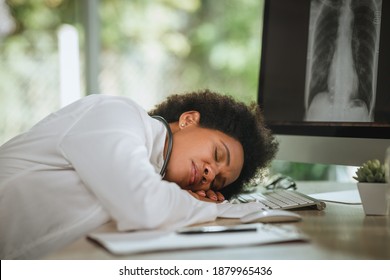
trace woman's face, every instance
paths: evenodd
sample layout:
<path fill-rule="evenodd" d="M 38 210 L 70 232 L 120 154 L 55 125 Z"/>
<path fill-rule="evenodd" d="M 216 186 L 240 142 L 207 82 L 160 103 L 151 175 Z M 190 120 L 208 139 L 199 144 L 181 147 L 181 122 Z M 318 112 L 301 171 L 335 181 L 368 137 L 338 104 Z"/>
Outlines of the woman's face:
<path fill-rule="evenodd" d="M 195 191 L 208 190 L 219 191 L 236 180 L 239 176 L 243 165 L 244 159 L 243 147 L 240 142 L 222 132 L 215 130 L 200 127 L 197 122 L 187 118 L 178 123 L 178 129 L 173 130 L 173 147 L 171 156 L 164 179 L 177 183 L 183 189 Z"/>

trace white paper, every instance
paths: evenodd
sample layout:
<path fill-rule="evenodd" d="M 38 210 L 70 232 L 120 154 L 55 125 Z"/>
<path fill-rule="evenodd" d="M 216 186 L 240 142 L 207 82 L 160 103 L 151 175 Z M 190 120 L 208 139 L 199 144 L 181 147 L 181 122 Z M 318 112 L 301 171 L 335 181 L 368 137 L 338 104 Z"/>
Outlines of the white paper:
<path fill-rule="evenodd" d="M 258 229 L 255 231 L 249 231 L 233 233 L 215 233 L 193 234 L 179 234 L 175 232 L 159 231 L 143 231 L 123 233 L 92 233 L 88 237 L 98 242 L 113 254 L 120 255 L 159 251 L 184 249 L 222 247 L 250 245 L 259 245 L 263 244 L 301 240 L 305 240 L 308 238 L 297 231 L 294 226 L 280 226 L 261 224 L 252 224 Z"/>
<path fill-rule="evenodd" d="M 314 194 L 310 194 L 310 196 L 317 199 L 322 201 L 338 203 L 347 204 L 357 205 L 361 204 L 361 199 L 358 190 L 348 190 L 344 191 L 340 191 L 321 193 Z"/>

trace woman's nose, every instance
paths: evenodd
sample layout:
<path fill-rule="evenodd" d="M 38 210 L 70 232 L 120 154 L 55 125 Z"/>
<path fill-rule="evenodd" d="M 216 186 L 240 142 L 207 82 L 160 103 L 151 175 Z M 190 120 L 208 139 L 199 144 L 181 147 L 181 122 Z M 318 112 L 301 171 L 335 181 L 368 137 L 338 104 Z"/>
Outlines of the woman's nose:
<path fill-rule="evenodd" d="M 209 184 L 214 180 L 216 175 L 214 170 L 210 167 L 212 166 L 205 166 L 203 173 L 203 176 L 202 183 L 207 184 L 207 183 Z"/>

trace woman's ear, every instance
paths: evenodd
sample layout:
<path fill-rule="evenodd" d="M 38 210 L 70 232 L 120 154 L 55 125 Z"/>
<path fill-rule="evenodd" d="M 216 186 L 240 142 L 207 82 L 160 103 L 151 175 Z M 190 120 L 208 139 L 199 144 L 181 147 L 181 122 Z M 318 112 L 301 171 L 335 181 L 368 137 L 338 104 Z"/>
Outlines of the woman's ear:
<path fill-rule="evenodd" d="M 190 125 L 199 125 L 200 117 L 200 113 L 196 111 L 188 111 L 183 113 L 182 113 L 179 119 L 179 125 L 180 129 L 182 129 Z"/>

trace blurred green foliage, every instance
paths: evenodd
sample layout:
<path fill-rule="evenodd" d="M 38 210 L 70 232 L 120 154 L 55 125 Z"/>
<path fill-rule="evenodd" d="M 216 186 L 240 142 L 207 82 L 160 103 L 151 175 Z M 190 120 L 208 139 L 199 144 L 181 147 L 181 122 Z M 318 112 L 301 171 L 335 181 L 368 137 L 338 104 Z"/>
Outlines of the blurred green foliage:
<path fill-rule="evenodd" d="M 207 88 L 235 96 L 245 102 L 255 101 L 257 97 L 257 85 L 260 55 L 263 1 L 253 0 L 98 0 L 101 41 L 100 88 L 103 93 L 118 95 L 126 95 L 146 104 L 156 103 L 169 94 Z M 60 107 L 59 94 L 58 30 L 62 24 L 71 24 L 79 29 L 80 43 L 80 56 L 83 61 L 84 44 L 84 31 L 81 24 L 84 19 L 82 0 L 6 0 L 15 27 L 4 37 L 0 37 L 0 80 L 0 143 L 28 128 L 44 116 Z"/>
<path fill-rule="evenodd" d="M 284 161 L 280 161 L 274 160 L 270 168 L 272 174 L 278 173 L 285 174 L 297 181 L 318 180 L 328 180 L 329 178 L 330 172 L 333 172 L 331 166 L 322 164 L 315 164 L 301 163 L 295 162 L 295 163 Z"/>
<path fill-rule="evenodd" d="M 145 1 L 101 0 L 100 10 L 102 45 L 104 55 L 111 61 L 116 60 L 115 64 L 122 69 L 126 62 L 117 58 L 119 56 L 132 57 L 133 65 L 125 68 L 134 73 L 135 64 L 139 63 L 137 71 L 144 67 L 150 67 L 143 76 L 155 84 L 161 84 L 159 80 L 150 76 L 148 72 L 160 68 L 160 79 L 165 80 L 159 87 L 158 95 L 165 97 L 173 92 L 194 90 L 207 87 L 236 97 L 245 102 L 257 101 L 257 85 L 259 70 L 263 7 L 263 1 L 255 0 L 163 0 Z M 125 95 L 138 90 L 131 89 L 125 86 L 118 94 Z M 124 77 L 117 84 L 125 85 L 128 80 Z M 154 52 L 154 58 L 148 59 L 150 52 Z M 121 73 L 117 73 L 116 77 L 110 78 L 118 80 Z"/>

